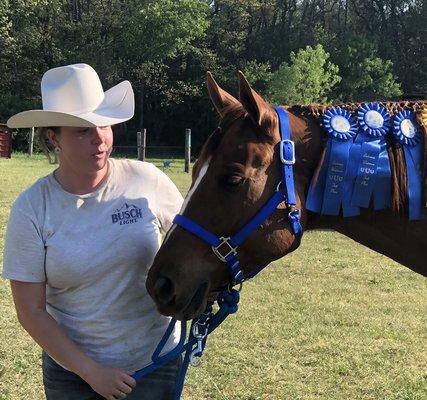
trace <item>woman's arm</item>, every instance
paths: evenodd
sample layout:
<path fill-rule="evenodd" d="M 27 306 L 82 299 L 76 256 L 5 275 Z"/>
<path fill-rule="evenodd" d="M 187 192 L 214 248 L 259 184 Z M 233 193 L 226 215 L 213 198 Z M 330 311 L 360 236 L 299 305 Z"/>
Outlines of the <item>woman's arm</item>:
<path fill-rule="evenodd" d="M 45 283 L 31 283 L 11 280 L 11 287 L 19 322 L 35 341 L 51 356 L 67 369 L 77 374 L 83 379 L 88 382 L 95 391 L 110 400 L 123 397 L 123 394 L 129 394 L 136 383 L 134 379 L 125 372 L 119 369 L 101 365 L 90 358 L 67 336 L 65 332 L 49 314 L 46 310 L 46 288 Z"/>

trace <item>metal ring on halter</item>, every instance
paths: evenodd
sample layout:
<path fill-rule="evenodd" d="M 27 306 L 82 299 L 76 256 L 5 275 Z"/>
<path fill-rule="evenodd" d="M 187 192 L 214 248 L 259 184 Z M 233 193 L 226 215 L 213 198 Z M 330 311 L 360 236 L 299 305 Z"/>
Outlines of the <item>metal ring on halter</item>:
<path fill-rule="evenodd" d="M 291 212 L 297 211 L 296 209 L 296 205 L 294 204 L 289 204 L 286 198 L 286 206 L 290 213 Z M 283 181 L 279 181 L 276 188 L 276 192 L 280 192 L 281 190 L 281 184 L 283 187 Z"/>
<path fill-rule="evenodd" d="M 292 204 L 287 204 L 287 210 L 289 211 L 288 215 L 289 215 L 297 211 L 299 212 L 299 210 L 297 210 L 296 205 Z"/>
<path fill-rule="evenodd" d="M 227 261 L 226 257 L 227 258 L 230 254 L 237 255 L 237 247 L 238 246 L 234 247 L 230 244 L 230 237 L 220 237 L 220 244 L 216 246 L 211 246 L 212 249 L 214 253 L 221 261 L 226 263 Z M 228 246 L 225 250 L 227 254 L 222 255 L 219 249 L 224 245 Z"/>
<path fill-rule="evenodd" d="M 236 289 L 233 287 L 236 286 L 231 283 L 228 285 L 228 289 L 227 289 L 230 294 L 232 290 L 237 290 L 237 292 L 241 292 L 241 291 L 243 287 L 243 282 L 245 281 L 241 281 L 238 285 L 238 288 Z"/>
<path fill-rule="evenodd" d="M 281 186 L 283 186 L 283 181 L 281 181 L 283 180 L 279 181 L 276 187 L 276 192 L 280 192 Z"/>

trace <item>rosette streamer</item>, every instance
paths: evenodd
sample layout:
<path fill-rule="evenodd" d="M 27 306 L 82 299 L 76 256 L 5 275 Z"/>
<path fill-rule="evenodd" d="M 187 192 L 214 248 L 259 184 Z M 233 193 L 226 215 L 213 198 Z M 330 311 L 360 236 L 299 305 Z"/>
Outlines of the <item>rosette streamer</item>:
<path fill-rule="evenodd" d="M 355 174 L 355 178 L 351 203 L 354 206 L 368 208 L 372 197 L 374 202 L 374 209 L 377 210 L 389 207 L 391 203 L 391 173 L 385 139 L 385 136 L 391 128 L 391 120 L 385 108 L 381 105 L 377 103 L 366 103 L 359 108 L 358 112 L 359 132 L 355 140 L 352 150 L 351 164 L 350 168 Z"/>
<path fill-rule="evenodd" d="M 342 206 L 344 216 L 358 215 L 359 212 L 357 207 L 352 207 L 350 203 L 352 186 L 346 178 L 350 149 L 353 143 L 353 139 L 357 132 L 357 124 L 349 112 L 339 107 L 334 107 L 325 112 L 323 119 L 323 125 L 329 137 L 324 160 L 320 168 L 317 178 L 312 180 L 309 190 L 306 204 L 306 208 L 311 211 L 327 215 L 339 215 Z"/>
<path fill-rule="evenodd" d="M 408 188 L 409 218 L 411 220 L 423 219 L 423 190 L 422 171 L 424 146 L 423 139 L 420 127 L 417 123 L 415 115 L 412 111 L 404 110 L 396 114 L 394 118 L 394 128 L 393 132 L 395 137 L 402 145 L 404 152 L 406 168 L 407 168 Z"/>

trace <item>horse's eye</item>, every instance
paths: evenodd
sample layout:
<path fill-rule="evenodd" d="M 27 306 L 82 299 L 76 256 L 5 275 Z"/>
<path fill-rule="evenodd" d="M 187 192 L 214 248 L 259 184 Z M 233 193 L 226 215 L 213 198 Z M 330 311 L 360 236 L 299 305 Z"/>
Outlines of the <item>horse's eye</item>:
<path fill-rule="evenodd" d="M 230 176 L 226 176 L 224 180 L 224 184 L 227 186 L 237 186 L 243 183 L 244 182 L 244 178 L 242 176 L 236 175 L 228 175 Z"/>

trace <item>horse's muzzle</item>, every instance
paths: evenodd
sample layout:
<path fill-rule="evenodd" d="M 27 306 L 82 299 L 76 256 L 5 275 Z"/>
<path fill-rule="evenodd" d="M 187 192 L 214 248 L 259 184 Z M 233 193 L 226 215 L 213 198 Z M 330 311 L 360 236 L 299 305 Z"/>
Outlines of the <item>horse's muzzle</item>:
<path fill-rule="evenodd" d="M 206 304 L 206 300 L 209 286 L 207 282 L 200 284 L 190 297 L 191 294 L 183 293 L 177 293 L 175 286 L 172 280 L 165 276 L 159 276 L 152 285 L 146 285 L 151 287 L 154 289 L 150 293 L 156 304 L 158 310 L 161 314 L 171 316 L 179 320 L 189 320 L 199 315 L 203 311 Z"/>
<path fill-rule="evenodd" d="M 172 303 L 175 297 L 174 290 L 174 285 L 171 279 L 165 277 L 161 277 L 154 283 L 154 295 L 157 302 L 161 305 L 166 306 Z"/>

